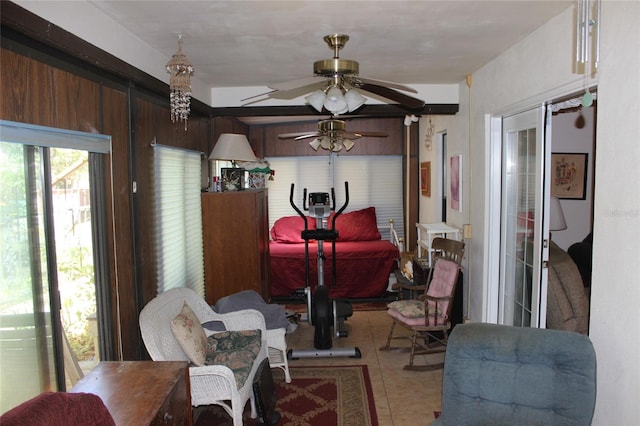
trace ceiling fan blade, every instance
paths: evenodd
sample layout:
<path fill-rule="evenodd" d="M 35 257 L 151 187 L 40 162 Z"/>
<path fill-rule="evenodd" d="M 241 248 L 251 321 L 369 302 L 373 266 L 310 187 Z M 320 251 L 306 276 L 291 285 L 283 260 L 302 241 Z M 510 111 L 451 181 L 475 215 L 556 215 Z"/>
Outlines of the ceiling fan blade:
<path fill-rule="evenodd" d="M 361 138 L 363 135 L 361 133 L 355 132 L 344 132 L 339 134 L 339 138 L 344 139 L 348 139 L 355 140 Z"/>
<path fill-rule="evenodd" d="M 310 138 L 315 138 L 323 135 L 321 134 L 323 133 L 316 132 L 314 133 L 306 134 L 296 137 L 294 140 L 298 141 L 299 140 Z"/>
<path fill-rule="evenodd" d="M 301 79 L 284 82 L 269 85 L 268 88 L 278 91 L 287 91 L 314 84 L 323 81 L 320 79 L 327 80 L 323 77 L 313 77 L 309 77 Z"/>
<path fill-rule="evenodd" d="M 396 102 L 402 105 L 411 109 L 419 109 L 424 107 L 425 103 L 424 101 L 411 96 L 406 95 L 386 87 L 373 84 L 364 83 L 359 88 L 363 90 L 380 96 L 385 98 Z"/>
<path fill-rule="evenodd" d="M 318 136 L 321 134 L 317 132 L 312 132 L 306 131 L 308 132 L 299 132 L 289 133 L 279 134 L 278 137 L 280 139 L 296 139 L 300 137 L 307 137 Z"/>
<path fill-rule="evenodd" d="M 383 132 L 362 131 L 356 131 L 353 133 L 355 133 L 363 137 L 388 137 L 388 134 Z"/>
<path fill-rule="evenodd" d="M 388 134 L 381 132 L 356 131 L 347 131 L 349 132 L 342 133 L 340 136 L 344 138 L 351 139 L 357 139 L 363 137 L 388 137 Z"/>
<path fill-rule="evenodd" d="M 367 78 L 359 76 L 349 78 L 349 83 L 356 87 L 360 87 L 363 83 L 376 85 L 391 88 L 413 93 L 419 93 L 414 88 L 397 83 L 386 81 Z"/>
<path fill-rule="evenodd" d="M 276 90 L 271 90 L 271 91 L 259 94 L 242 99 L 241 98 L 241 102 L 243 102 L 257 98 L 263 96 L 270 97 L 268 96 L 276 92 Z"/>

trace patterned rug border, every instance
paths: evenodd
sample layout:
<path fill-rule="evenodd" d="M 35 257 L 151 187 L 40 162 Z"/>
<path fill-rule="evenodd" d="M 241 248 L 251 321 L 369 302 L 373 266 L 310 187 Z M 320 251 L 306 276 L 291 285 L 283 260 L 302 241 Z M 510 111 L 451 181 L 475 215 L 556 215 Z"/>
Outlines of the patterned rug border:
<path fill-rule="evenodd" d="M 359 377 L 362 381 L 362 385 L 366 400 L 366 405 L 362 408 L 368 413 L 369 423 L 362 423 L 362 425 L 369 426 L 379 426 L 372 385 L 367 364 L 349 364 L 347 365 L 329 365 L 319 366 L 315 365 L 295 366 L 289 366 L 290 372 L 294 383 L 297 373 L 306 370 L 317 370 L 321 373 L 318 376 L 342 378 L 344 370 L 340 371 L 339 369 L 357 369 Z M 352 423 L 340 423 L 340 425 L 348 426 Z M 312 378 L 312 376 L 306 377 L 297 377 L 300 378 Z M 361 420 L 366 420 L 366 416 L 365 418 Z M 276 370 L 273 371 L 277 374 Z"/>

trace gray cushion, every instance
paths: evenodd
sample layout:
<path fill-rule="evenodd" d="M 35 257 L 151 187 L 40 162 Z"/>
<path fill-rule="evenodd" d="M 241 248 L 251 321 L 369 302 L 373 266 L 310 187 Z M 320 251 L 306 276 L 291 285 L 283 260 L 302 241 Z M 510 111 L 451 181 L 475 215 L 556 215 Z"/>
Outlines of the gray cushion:
<path fill-rule="evenodd" d="M 487 324 L 464 324 L 456 327 L 450 336 L 446 352 L 443 382 L 442 413 L 434 425 L 590 425 L 594 410 L 596 390 L 596 363 L 595 352 L 588 337 L 577 333 L 564 331 L 513 327 Z"/>
<path fill-rule="evenodd" d="M 289 325 L 284 308 L 279 305 L 266 303 L 262 296 L 253 290 L 245 290 L 219 299 L 212 308 L 215 312 L 223 314 L 246 309 L 254 309 L 261 312 L 265 320 L 266 329 L 270 330 L 275 329 L 282 328 L 286 329 Z M 222 325 L 215 322 L 205 323 L 204 327 L 213 331 L 220 331 L 225 329 Z"/>

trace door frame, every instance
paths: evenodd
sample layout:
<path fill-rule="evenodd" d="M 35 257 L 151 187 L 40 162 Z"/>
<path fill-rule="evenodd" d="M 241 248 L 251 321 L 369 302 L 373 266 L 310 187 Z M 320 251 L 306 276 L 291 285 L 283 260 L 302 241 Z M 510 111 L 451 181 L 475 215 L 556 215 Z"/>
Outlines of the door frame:
<path fill-rule="evenodd" d="M 104 183 L 106 176 L 106 167 L 112 167 L 111 160 L 112 143 L 111 136 L 10 121 L 0 119 L 0 128 L 4 142 L 33 147 L 42 151 L 42 187 L 44 226 L 46 253 L 47 283 L 50 296 L 49 305 L 53 332 L 54 360 L 57 390 L 64 391 L 66 387 L 65 368 L 63 350 L 63 330 L 60 314 L 61 304 L 57 278 L 58 266 L 54 231 L 53 208 L 50 157 L 50 148 L 59 148 L 87 152 L 88 160 L 92 217 L 93 267 L 96 301 L 96 312 L 100 330 L 99 353 L 102 360 L 113 358 L 113 326 L 110 315 L 112 305 L 108 262 L 109 252 L 107 239 L 108 231 L 107 193 Z"/>
<path fill-rule="evenodd" d="M 485 256 L 483 260 L 486 270 L 484 286 L 484 293 L 486 298 L 483 303 L 483 322 L 498 323 L 498 313 L 500 266 L 500 230 L 501 198 L 502 194 L 501 187 L 502 177 L 501 166 L 502 144 L 502 118 L 511 115 L 544 105 L 552 104 L 554 100 L 564 98 L 585 90 L 585 82 L 581 77 L 571 82 L 557 87 L 495 110 L 484 115 L 484 123 L 486 147 L 485 167 L 487 171 L 485 175 L 485 185 L 488 202 L 485 210 L 484 225 L 487 237 L 484 243 L 484 250 Z M 591 89 L 597 89 L 598 81 L 593 79 L 587 87 Z M 550 131 L 550 124 L 544 126 L 545 138 Z M 548 212 L 548 200 L 543 200 L 544 209 Z M 548 164 L 545 164 L 545 170 L 548 170 Z"/>

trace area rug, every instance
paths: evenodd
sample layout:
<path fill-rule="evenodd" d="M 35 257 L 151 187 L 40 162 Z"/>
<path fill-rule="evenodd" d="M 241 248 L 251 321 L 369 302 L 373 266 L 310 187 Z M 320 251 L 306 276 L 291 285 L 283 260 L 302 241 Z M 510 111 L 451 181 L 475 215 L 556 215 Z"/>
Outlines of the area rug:
<path fill-rule="evenodd" d="M 299 426 L 377 426 L 378 422 L 367 365 L 353 365 L 351 366 L 301 367 L 290 367 L 292 383 L 285 383 L 283 371 L 279 369 L 272 370 L 278 399 L 276 409 L 282 416 L 278 426 L 294 425 Z M 217 425 L 224 426 L 232 424 L 230 417 L 219 407 L 206 407 L 198 416 L 195 425 Z M 260 424 L 255 420 L 250 418 L 249 404 L 247 404 L 244 415 L 244 424 L 253 426 Z"/>

